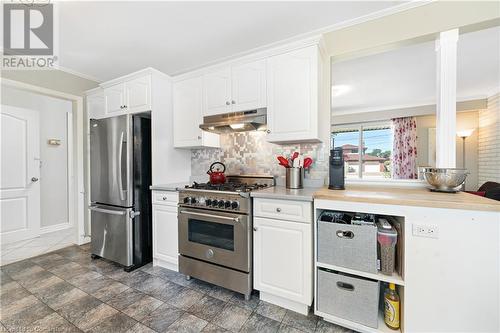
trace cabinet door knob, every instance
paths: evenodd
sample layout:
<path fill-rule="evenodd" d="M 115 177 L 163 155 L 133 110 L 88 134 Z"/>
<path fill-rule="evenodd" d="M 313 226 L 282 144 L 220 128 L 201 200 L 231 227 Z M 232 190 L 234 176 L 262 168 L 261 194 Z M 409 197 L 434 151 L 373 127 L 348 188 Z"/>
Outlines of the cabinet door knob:
<path fill-rule="evenodd" d="M 277 207 L 279 208 L 276 208 L 276 212 L 279 212 L 277 213 L 281 212 L 281 208 Z"/>
<path fill-rule="evenodd" d="M 32 177 L 31 180 L 33 182 L 37 182 L 39 179 L 36 177 Z"/>
<path fill-rule="evenodd" d="M 236 104 L 236 103 L 233 99 L 231 102 L 232 104 Z"/>
<path fill-rule="evenodd" d="M 228 101 L 226 101 L 226 105 L 230 105 L 230 102 Z"/>
<path fill-rule="evenodd" d="M 270 130 L 265 131 L 269 134 L 270 132 L 271 134 L 271 130 Z"/>
<path fill-rule="evenodd" d="M 162 200 L 166 201 L 167 199 L 167 197 L 162 197 Z"/>
<path fill-rule="evenodd" d="M 200 136 L 196 137 L 200 140 L 203 138 Z"/>
<path fill-rule="evenodd" d="M 258 230 L 257 227 L 253 227 L 253 230 L 256 231 Z"/>

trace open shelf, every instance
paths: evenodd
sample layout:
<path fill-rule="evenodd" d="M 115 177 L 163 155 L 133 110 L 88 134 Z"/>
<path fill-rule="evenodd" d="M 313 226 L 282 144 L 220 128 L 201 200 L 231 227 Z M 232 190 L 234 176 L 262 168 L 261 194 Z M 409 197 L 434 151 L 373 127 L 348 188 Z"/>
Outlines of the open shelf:
<path fill-rule="evenodd" d="M 321 317 L 325 320 L 332 323 L 354 330 L 359 332 L 368 333 L 400 333 L 402 329 L 394 330 L 387 327 L 384 321 L 383 312 L 379 311 L 378 324 L 378 328 L 375 328 L 367 326 L 338 317 L 327 314 L 317 310 L 316 309 L 315 314 Z"/>
<path fill-rule="evenodd" d="M 337 271 L 367 278 L 380 281 L 389 283 L 393 283 L 397 285 L 404 286 L 404 281 L 400 275 L 395 271 L 391 276 L 380 273 L 381 272 L 375 273 L 370 273 L 333 265 L 316 262 L 316 266 L 323 268 Z"/>

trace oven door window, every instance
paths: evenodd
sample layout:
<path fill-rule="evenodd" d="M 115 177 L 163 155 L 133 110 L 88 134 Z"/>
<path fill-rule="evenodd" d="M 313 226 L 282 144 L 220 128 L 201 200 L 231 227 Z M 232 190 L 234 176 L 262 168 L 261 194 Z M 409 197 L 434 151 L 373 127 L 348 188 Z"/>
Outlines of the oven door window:
<path fill-rule="evenodd" d="M 222 249 L 232 251 L 234 251 L 234 227 L 233 225 L 202 221 L 195 219 L 188 219 L 188 237 L 189 241 Z"/>

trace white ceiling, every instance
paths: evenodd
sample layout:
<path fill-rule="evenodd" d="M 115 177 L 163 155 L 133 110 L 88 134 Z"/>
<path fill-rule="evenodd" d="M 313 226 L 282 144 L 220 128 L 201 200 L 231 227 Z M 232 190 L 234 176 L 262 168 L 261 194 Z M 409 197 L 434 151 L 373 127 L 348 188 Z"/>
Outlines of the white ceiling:
<path fill-rule="evenodd" d="M 422 105 L 435 104 L 436 92 L 436 57 L 434 41 L 405 47 L 391 51 L 332 64 L 332 110 L 334 114 L 345 114 L 384 109 Z M 460 35 L 458 45 L 457 100 L 461 101 L 486 97 L 500 90 L 500 26 L 480 31 Z"/>
<path fill-rule="evenodd" d="M 59 2 L 60 24 L 60 66 L 103 80 L 111 79 L 150 66 L 171 75 L 179 73 L 232 55 L 331 25 L 363 16 L 402 3 L 398 1 L 274 2 L 148 2 L 143 1 L 127 2 L 72 2 Z"/>

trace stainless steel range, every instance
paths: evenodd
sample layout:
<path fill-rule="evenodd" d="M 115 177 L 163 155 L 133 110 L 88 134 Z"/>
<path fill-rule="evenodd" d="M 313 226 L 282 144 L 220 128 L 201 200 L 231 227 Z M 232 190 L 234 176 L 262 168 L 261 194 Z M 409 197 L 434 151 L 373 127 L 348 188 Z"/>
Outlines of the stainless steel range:
<path fill-rule="evenodd" d="M 212 283 L 243 294 L 249 299 L 252 288 L 252 266 L 253 240 L 252 201 L 250 197 L 250 192 L 274 185 L 274 178 L 270 176 L 228 176 L 225 184 L 217 185 L 195 183 L 179 191 L 179 207 L 178 212 L 179 234 L 179 269 L 181 273 Z"/>

